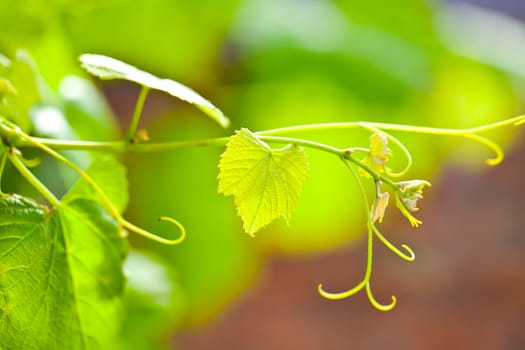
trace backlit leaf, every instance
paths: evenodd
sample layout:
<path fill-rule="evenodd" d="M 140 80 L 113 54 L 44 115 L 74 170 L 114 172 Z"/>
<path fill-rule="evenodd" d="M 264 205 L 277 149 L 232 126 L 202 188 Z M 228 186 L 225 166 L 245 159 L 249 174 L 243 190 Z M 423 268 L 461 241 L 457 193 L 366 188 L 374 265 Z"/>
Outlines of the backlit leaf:
<path fill-rule="evenodd" d="M 232 137 L 220 159 L 219 168 L 219 192 L 225 195 L 233 195 L 238 211 L 244 223 L 244 230 L 251 235 L 275 219 L 281 217 L 290 219 L 295 209 L 298 198 L 303 189 L 309 169 L 307 158 L 302 148 L 291 144 L 279 149 L 273 149 L 268 145 L 258 139 L 248 130 L 243 128 Z"/>
<path fill-rule="evenodd" d="M 124 284 L 122 265 L 126 250 L 126 241 L 118 236 L 116 222 L 93 201 L 80 199 L 51 210 L 17 195 L 0 198 L 0 330 L 1 348 L 7 349 L 112 349 L 118 333 L 122 315 L 122 295 Z"/>
<path fill-rule="evenodd" d="M 207 100 L 190 88 L 182 84 L 172 80 L 159 78 L 147 72 L 140 70 L 135 67 L 121 61 L 106 56 L 93 54 L 84 54 L 79 57 L 83 67 L 91 74 L 105 80 L 116 79 L 122 79 L 132 81 L 146 87 L 163 91 L 171 95 L 194 105 L 225 128 L 229 126 L 229 119 L 216 107 Z"/>
<path fill-rule="evenodd" d="M 27 52 L 23 50 L 18 50 L 15 57 L 11 60 L 8 68 L 5 68 L 6 72 L 2 74 L 6 80 L 2 81 L 3 89 L 3 96 L 0 100 L 0 113 L 17 124 L 23 130 L 29 130 L 31 127 L 30 110 L 36 103 L 41 101 L 41 95 L 37 81 L 38 74 L 34 62 Z"/>

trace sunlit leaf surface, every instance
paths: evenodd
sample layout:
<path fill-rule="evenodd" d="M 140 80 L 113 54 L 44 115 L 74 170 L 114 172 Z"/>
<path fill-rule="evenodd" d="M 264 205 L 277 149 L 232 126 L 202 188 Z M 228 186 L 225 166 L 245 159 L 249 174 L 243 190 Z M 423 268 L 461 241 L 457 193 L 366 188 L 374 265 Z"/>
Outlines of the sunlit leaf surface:
<path fill-rule="evenodd" d="M 245 231 L 251 235 L 278 217 L 290 219 L 295 209 L 298 198 L 303 189 L 304 184 L 309 168 L 307 159 L 303 149 L 295 145 L 289 145 L 280 149 L 272 149 L 265 143 L 259 140 L 247 129 L 242 129 L 233 136 L 221 158 L 219 165 L 220 170 L 219 179 L 219 192 L 225 195 L 233 195 L 239 214 L 243 219 Z"/>
<path fill-rule="evenodd" d="M 2 349 L 109 349 L 114 342 L 121 322 L 124 278 L 121 269 L 126 250 L 125 241 L 118 237 L 116 224 L 96 203 L 88 200 L 77 200 L 52 211 L 20 196 L 13 195 L 0 199 L 0 256 L 0 335 Z"/>

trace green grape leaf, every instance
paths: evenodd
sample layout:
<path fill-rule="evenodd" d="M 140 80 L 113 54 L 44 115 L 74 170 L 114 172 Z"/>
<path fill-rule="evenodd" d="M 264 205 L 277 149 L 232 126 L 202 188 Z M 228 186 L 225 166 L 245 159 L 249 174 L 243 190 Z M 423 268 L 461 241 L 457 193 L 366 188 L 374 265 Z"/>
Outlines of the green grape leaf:
<path fill-rule="evenodd" d="M 79 58 L 83 67 L 91 74 L 104 80 L 121 79 L 132 81 L 146 87 L 162 91 L 187 102 L 194 105 L 226 129 L 229 125 L 229 119 L 215 106 L 196 92 L 188 87 L 178 82 L 168 79 L 162 79 L 128 64 L 113 58 L 101 55 L 91 54 L 83 54 Z"/>
<path fill-rule="evenodd" d="M 117 338 L 122 315 L 122 297 L 125 279 L 122 272 L 122 265 L 127 249 L 126 241 L 119 237 L 116 223 L 96 202 L 80 199 L 51 210 L 15 194 L 0 198 L 0 330 L 1 348 L 6 349 L 104 349 L 113 348 Z"/>
<path fill-rule="evenodd" d="M 303 189 L 309 169 L 309 165 L 304 151 L 301 147 L 291 144 L 279 149 L 273 149 L 248 130 L 243 128 L 234 135 L 228 143 L 219 163 L 219 193 L 226 195 L 233 195 L 238 212 L 244 223 L 244 230 L 251 235 L 277 218 L 282 217 L 289 220 L 294 212 L 298 198 Z"/>
<path fill-rule="evenodd" d="M 363 163 L 371 168 L 378 173 L 384 173 L 386 169 L 385 168 L 385 164 L 388 162 L 391 155 L 391 151 L 388 145 L 388 140 L 385 134 L 381 132 L 377 132 L 370 136 L 370 148 L 369 152 L 363 160 Z M 370 175 L 360 167 L 360 174 L 367 176 Z"/>
<path fill-rule="evenodd" d="M 95 159 L 85 172 L 94 180 L 112 203 L 122 213 L 127 205 L 129 200 L 128 189 L 128 183 L 126 175 L 126 168 L 112 156 L 106 155 L 99 158 Z M 81 177 L 79 180 L 62 199 L 63 203 L 68 204 L 79 198 L 88 199 L 98 202 L 101 206 L 105 207 L 105 204 L 89 183 Z"/>

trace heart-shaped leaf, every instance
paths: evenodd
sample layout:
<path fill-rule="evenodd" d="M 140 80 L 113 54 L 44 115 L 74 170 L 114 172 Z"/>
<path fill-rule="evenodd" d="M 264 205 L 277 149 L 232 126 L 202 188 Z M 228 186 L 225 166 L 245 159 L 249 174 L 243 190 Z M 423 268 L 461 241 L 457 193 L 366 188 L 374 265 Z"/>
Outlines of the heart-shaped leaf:
<path fill-rule="evenodd" d="M 296 145 L 289 145 L 279 149 L 273 149 L 248 130 L 243 128 L 232 137 L 220 159 L 219 168 L 219 193 L 226 195 L 233 195 L 238 211 L 244 223 L 244 230 L 251 235 L 278 217 L 290 219 L 295 209 L 298 198 L 303 189 L 309 169 L 309 165 L 304 150 Z"/>

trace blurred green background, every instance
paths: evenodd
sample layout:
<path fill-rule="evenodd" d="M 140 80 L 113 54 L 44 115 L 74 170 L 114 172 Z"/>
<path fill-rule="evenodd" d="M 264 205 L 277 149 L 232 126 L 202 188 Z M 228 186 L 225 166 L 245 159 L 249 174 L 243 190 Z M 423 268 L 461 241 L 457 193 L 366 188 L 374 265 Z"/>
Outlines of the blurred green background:
<path fill-rule="evenodd" d="M 177 80 L 195 89 L 224 111 L 232 119 L 232 129 L 225 131 L 208 120 L 200 111 L 157 91 L 149 94 L 141 124 L 154 142 L 226 136 L 242 126 L 254 131 L 295 124 L 365 120 L 429 126 L 467 127 L 504 119 L 523 113 L 525 92 L 525 27 L 518 19 L 466 4 L 418 0 L 373 1 L 327 0 L 155 0 L 145 1 L 123 0 L 3 0 L 0 4 L 0 52 L 14 61 L 9 76 L 26 90 L 27 100 L 17 102 L 17 122 L 38 135 L 69 139 L 103 140 L 118 139 L 127 128 L 139 88 L 128 82 L 116 81 L 104 83 L 89 78 L 79 67 L 77 60 L 80 53 L 97 53 L 115 57 L 161 77 Z M 126 214 L 131 221 L 157 232 L 156 219 L 164 214 L 181 220 L 189 235 L 181 246 L 165 247 L 132 237 L 132 249 L 126 267 L 129 278 L 127 319 L 122 336 L 122 349 L 199 348 L 178 340 L 177 331 L 215 321 L 266 271 L 266 262 L 276 256 L 301 259 L 360 244 L 365 222 L 357 189 L 347 169 L 329 155 L 308 151 L 312 169 L 290 226 L 281 221 L 271 224 L 253 239 L 243 232 L 231 199 L 217 195 L 217 166 L 221 148 L 198 148 L 154 154 L 128 155 L 123 159 L 129 170 L 131 201 Z M 480 169 L 489 153 L 477 145 L 456 139 L 397 134 L 413 152 L 414 166 L 407 178 L 434 179 L 442 164 Z M 367 146 L 368 135 L 361 131 L 308 133 L 304 136 L 342 147 Z M 73 175 L 52 162 L 44 162 L 39 174 L 54 191 L 61 194 L 75 180 Z M 513 131 L 505 129 L 489 134 L 504 146 Z M 31 190 L 8 174 L 11 189 L 31 195 Z M 72 151 L 67 154 L 85 167 L 91 155 Z M 403 158 L 394 148 L 393 167 L 402 166 Z M 350 260 L 346 269 L 362 271 L 362 265 Z M 315 289 L 315 284 L 293 287 Z M 40 72 L 37 80 L 32 79 L 32 71 Z M 223 348 L 242 349 L 233 343 Z M 275 349 L 298 348 L 293 341 L 290 346 Z M 315 314 L 305 314 L 303 318 L 315 318 Z M 396 222 L 393 218 L 385 230 Z"/>

